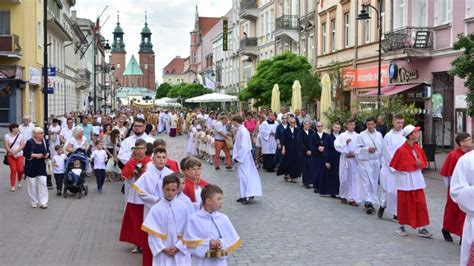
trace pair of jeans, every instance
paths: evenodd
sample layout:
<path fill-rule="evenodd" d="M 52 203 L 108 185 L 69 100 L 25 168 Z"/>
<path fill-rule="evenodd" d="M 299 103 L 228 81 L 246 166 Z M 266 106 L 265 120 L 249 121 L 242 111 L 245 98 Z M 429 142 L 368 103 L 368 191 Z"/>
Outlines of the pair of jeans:
<path fill-rule="evenodd" d="M 104 183 L 105 179 L 105 169 L 94 169 L 95 177 L 96 177 L 97 185 L 98 190 L 102 190 L 102 187 Z"/>
<path fill-rule="evenodd" d="M 64 179 L 65 174 L 61 173 L 55 173 L 54 176 L 55 176 L 56 186 L 58 191 L 62 191 L 62 190 Z"/>
<path fill-rule="evenodd" d="M 24 172 L 24 165 L 23 167 L 24 161 L 24 157 L 22 156 L 15 158 L 14 156 L 8 155 L 7 156 L 7 160 L 9 164 L 10 170 L 10 177 L 11 187 L 15 187 L 17 181 L 20 182 Z"/>

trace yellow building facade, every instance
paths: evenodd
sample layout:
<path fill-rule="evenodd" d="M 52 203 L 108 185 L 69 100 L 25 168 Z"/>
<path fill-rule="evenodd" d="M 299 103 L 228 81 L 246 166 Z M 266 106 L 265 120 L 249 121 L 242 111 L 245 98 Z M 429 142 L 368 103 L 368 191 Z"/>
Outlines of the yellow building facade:
<path fill-rule="evenodd" d="M 42 125 L 43 115 L 42 75 L 41 71 L 43 63 L 43 0 L 34 1 L 32 0 L 23 1 L 15 0 L 0 0 L 0 44 L 0 124 L 5 124 L 15 122 L 20 122 L 23 115 L 31 115 L 33 121 L 37 125 Z"/>

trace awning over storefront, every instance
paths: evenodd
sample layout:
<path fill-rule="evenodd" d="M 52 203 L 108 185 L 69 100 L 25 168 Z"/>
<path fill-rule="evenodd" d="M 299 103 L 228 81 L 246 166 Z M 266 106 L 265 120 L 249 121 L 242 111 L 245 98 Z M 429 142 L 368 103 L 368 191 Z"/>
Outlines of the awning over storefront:
<path fill-rule="evenodd" d="M 400 93 L 418 86 L 423 84 L 425 83 L 405 83 L 403 84 L 392 84 L 385 86 L 381 89 L 381 95 L 385 96 L 389 96 Z M 371 91 L 361 95 L 362 96 L 377 96 L 378 92 L 377 89 Z"/>

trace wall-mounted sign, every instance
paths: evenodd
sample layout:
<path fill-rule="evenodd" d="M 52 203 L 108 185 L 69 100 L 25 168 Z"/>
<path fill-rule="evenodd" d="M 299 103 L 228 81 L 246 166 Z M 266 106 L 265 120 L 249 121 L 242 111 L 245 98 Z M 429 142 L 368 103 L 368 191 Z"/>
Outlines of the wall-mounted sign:
<path fill-rule="evenodd" d="M 398 75 L 398 68 L 396 64 L 394 63 L 393 63 L 389 65 L 389 78 L 392 79 L 396 79 Z"/>
<path fill-rule="evenodd" d="M 409 81 L 418 79 L 419 75 L 417 70 L 408 70 L 402 67 L 401 67 L 399 68 L 398 69 L 398 77 L 400 82 L 407 82 Z"/>
<path fill-rule="evenodd" d="M 414 46 L 414 48 L 425 48 L 428 46 L 428 42 L 430 37 L 430 33 L 429 31 L 425 31 L 419 30 L 420 31 L 416 31 L 415 41 Z"/>
<path fill-rule="evenodd" d="M 467 108 L 466 95 L 456 95 L 455 98 L 455 108 L 460 109 L 465 109 Z"/>
<path fill-rule="evenodd" d="M 226 17 L 222 17 L 223 25 L 222 45 L 223 51 L 227 51 L 228 49 L 228 18 Z"/>
<path fill-rule="evenodd" d="M 378 67 L 369 67 L 367 68 L 360 68 L 356 69 L 350 68 L 343 69 L 343 75 L 345 80 L 347 80 L 348 84 L 352 88 L 373 88 L 378 86 Z M 381 86 L 386 86 L 389 82 L 389 65 L 381 65 Z"/>
<path fill-rule="evenodd" d="M 41 80 L 42 74 L 40 69 L 38 68 L 33 67 L 29 67 L 29 83 L 35 85 L 39 85 L 41 84 Z"/>

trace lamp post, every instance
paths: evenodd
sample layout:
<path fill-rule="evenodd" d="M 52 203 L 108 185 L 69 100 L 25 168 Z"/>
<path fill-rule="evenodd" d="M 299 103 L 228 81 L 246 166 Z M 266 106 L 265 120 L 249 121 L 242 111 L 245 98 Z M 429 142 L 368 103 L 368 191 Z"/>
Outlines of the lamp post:
<path fill-rule="evenodd" d="M 368 13 L 369 8 L 371 8 L 375 11 L 377 15 L 378 33 L 378 74 L 377 95 L 377 109 L 380 109 L 381 103 L 381 69 L 382 53 L 382 49 L 381 45 L 382 41 L 382 17 L 378 9 L 370 4 L 362 4 L 362 9 L 359 14 L 357 18 L 357 20 L 367 20 L 371 19 L 371 18 Z"/>
<path fill-rule="evenodd" d="M 97 69 L 98 67 L 103 68 L 102 70 L 104 73 L 105 66 L 104 68 L 105 62 L 106 61 L 102 62 L 102 65 L 98 65 L 96 64 L 97 50 L 99 45 L 103 48 L 105 52 L 110 51 L 111 47 L 108 42 L 108 40 L 102 40 L 99 32 L 97 32 L 94 36 L 94 42 L 93 40 L 94 48 L 94 114 L 96 114 L 98 109 L 97 106 L 97 80 L 96 82 Z M 104 79 L 102 79 L 103 84 L 104 83 Z M 104 56 L 104 61 L 105 59 L 105 54 Z M 105 46 L 104 44 L 105 41 Z"/>

